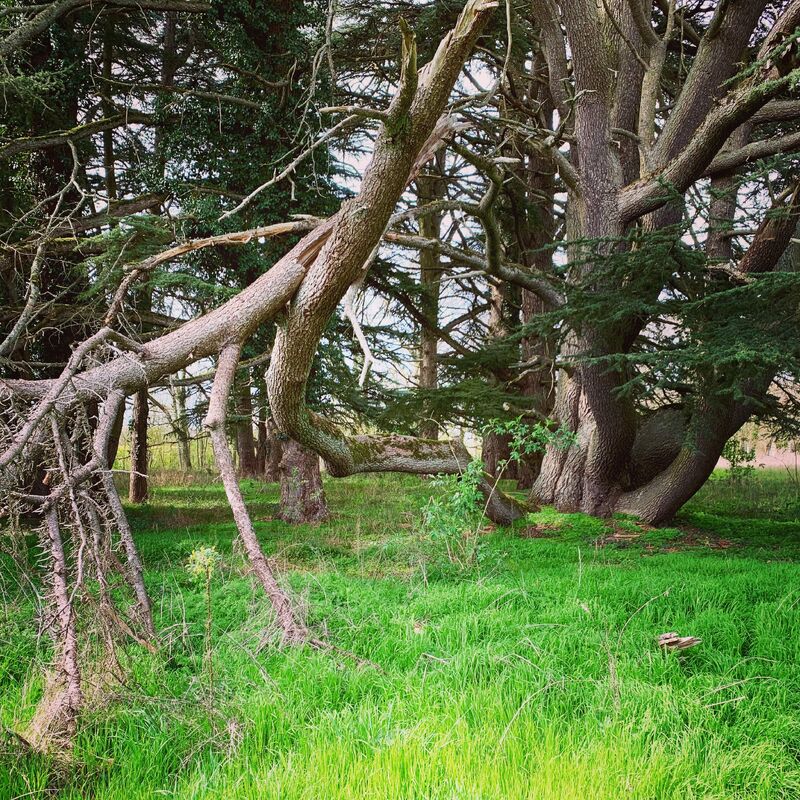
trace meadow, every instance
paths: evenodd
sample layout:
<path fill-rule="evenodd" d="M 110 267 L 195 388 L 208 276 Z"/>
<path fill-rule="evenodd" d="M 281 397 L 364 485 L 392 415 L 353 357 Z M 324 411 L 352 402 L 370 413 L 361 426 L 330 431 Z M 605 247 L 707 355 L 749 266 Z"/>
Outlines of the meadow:
<path fill-rule="evenodd" d="M 24 752 L 11 731 L 24 729 L 38 700 L 48 649 L 38 637 L 33 596 L 3 563 L 0 621 L 0 797 L 120 800 L 143 798 L 287 800 L 488 800 L 745 799 L 800 798 L 800 491 L 792 475 L 775 471 L 732 482 L 717 474 L 669 528 L 647 529 L 625 519 L 605 521 L 543 509 L 509 530 L 483 529 L 473 560 L 455 564 L 420 525 L 420 511 L 436 484 L 417 478 L 359 477 L 325 483 L 334 518 L 318 526 L 289 526 L 274 520 L 278 486 L 249 481 L 242 484 L 264 548 L 279 562 L 312 627 L 338 650 L 280 649 L 270 634 L 266 602 L 249 578 L 220 485 L 200 480 L 156 487 L 148 504 L 130 510 L 155 606 L 162 644 L 154 656 L 135 646 L 125 648 L 116 680 L 102 661 L 94 664 L 93 691 L 72 755 L 61 760 Z M 204 587 L 185 568 L 192 551 L 210 545 L 222 556 L 212 575 L 210 616 Z M 685 652 L 662 652 L 655 639 L 666 630 L 703 639 Z"/>

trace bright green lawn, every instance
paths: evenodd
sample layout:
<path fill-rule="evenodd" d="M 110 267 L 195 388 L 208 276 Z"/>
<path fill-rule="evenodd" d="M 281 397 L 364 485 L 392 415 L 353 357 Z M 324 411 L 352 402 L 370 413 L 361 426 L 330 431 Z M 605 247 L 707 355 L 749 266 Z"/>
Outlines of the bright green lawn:
<path fill-rule="evenodd" d="M 338 480 L 326 484 L 335 518 L 329 525 L 291 527 L 270 520 L 277 487 L 248 483 L 246 489 L 264 546 L 289 569 L 293 590 L 307 607 L 309 622 L 331 642 L 379 665 L 378 670 L 323 651 L 260 649 L 268 619 L 264 600 L 244 573 L 221 490 L 215 486 L 158 489 L 150 505 L 132 512 L 165 644 L 157 658 L 131 648 L 125 662 L 128 681 L 94 700 L 70 763 L 21 756 L 10 736 L 1 743 L 0 798 L 55 796 L 61 798 L 173 798 L 444 799 L 800 798 L 800 499 L 788 477 L 764 473 L 745 487 L 714 481 L 684 511 L 675 528 L 646 532 L 639 539 L 595 544 L 611 532 L 595 519 L 543 511 L 531 519 L 537 538 L 501 530 L 483 536 L 477 567 L 461 572 L 416 531 L 417 511 L 432 489 L 429 482 L 391 477 Z M 47 658 L 37 645 L 32 605 L 6 576 L 0 626 L 0 723 L 21 730 L 32 712 L 41 683 L 29 661 Z M 203 664 L 203 594 L 183 566 L 192 548 L 214 543 L 226 558 L 213 586 L 213 700 Z M 671 631 L 703 637 L 702 645 L 682 655 L 660 653 L 653 641 L 659 633 Z M 631 526 L 623 521 L 614 528 L 624 535 Z"/>

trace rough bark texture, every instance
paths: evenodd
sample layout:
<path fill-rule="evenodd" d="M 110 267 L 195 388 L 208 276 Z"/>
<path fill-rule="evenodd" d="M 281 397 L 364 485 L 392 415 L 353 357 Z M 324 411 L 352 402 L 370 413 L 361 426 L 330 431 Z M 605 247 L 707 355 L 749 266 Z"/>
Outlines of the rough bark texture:
<path fill-rule="evenodd" d="M 267 377 L 270 407 L 280 430 L 324 457 L 330 474 L 338 476 L 370 471 L 400 471 L 424 474 L 461 471 L 454 443 L 440 443 L 408 437 L 346 436 L 332 424 L 311 413 L 305 406 L 306 386 L 317 345 L 330 316 L 351 284 L 358 280 L 381 238 L 403 188 L 415 177 L 438 149 L 446 122 L 439 119 L 464 58 L 469 54 L 482 27 L 492 9 L 492 3 L 468 2 L 454 29 L 445 37 L 431 61 L 416 75 L 416 48 L 410 37 L 406 37 L 400 87 L 387 112 L 387 120 L 376 141 L 373 155 L 357 196 L 345 202 L 335 218 L 335 226 L 279 323 Z M 522 516 L 520 505 L 496 492 L 493 498 L 492 509 L 504 503 L 506 516 Z"/>
<path fill-rule="evenodd" d="M 149 402 L 147 389 L 143 388 L 136 392 L 133 403 L 130 451 L 129 501 L 136 504 L 143 503 L 148 499 L 148 430 Z"/>
<path fill-rule="evenodd" d="M 358 471 L 389 470 L 429 473 L 461 470 L 469 457 L 462 444 L 403 437 L 345 437 L 328 423 L 307 413 L 303 403 L 310 364 L 327 321 L 346 291 L 364 271 L 403 190 L 454 131 L 453 120 L 441 117 L 461 68 L 496 3 L 485 0 L 468 0 L 456 26 L 444 39 L 430 63 L 418 73 L 414 40 L 405 28 L 400 88 L 391 104 L 359 193 L 327 221 L 301 221 L 187 242 L 133 267 L 118 288 L 102 328 L 62 357 L 50 359 L 67 363 L 60 375 L 52 380 L 0 382 L 2 394 L 15 400 L 7 419 L 2 417 L 4 450 L 0 455 L 0 491 L 47 511 L 47 546 L 53 566 L 53 592 L 58 626 L 57 689 L 58 727 L 71 734 L 82 701 L 73 597 L 84 584 L 83 576 L 69 574 L 58 522 L 73 513 L 69 534 L 81 543 L 89 529 L 114 560 L 113 545 L 122 542 L 128 564 L 118 568 L 130 580 L 145 626 L 152 631 L 151 608 L 134 543 L 108 469 L 108 433 L 122 399 L 135 393 L 132 500 L 139 501 L 146 497 L 141 482 L 146 470 L 147 389 L 199 360 L 219 356 L 206 422 L 227 498 L 253 571 L 271 603 L 285 642 L 318 645 L 277 580 L 271 562 L 264 556 L 237 482 L 234 462 L 226 435 L 226 418 L 241 348 L 262 324 L 283 315 L 270 371 L 269 405 L 281 429 L 324 456 L 340 475 Z M 281 233 L 307 233 L 291 251 L 228 303 L 142 345 L 113 330 L 132 282 L 154 266 L 202 247 L 240 242 Z M 22 469 L 17 463 L 41 457 L 57 464 L 57 484 L 44 498 L 17 492 Z M 88 417 L 84 407 L 94 402 L 103 407 L 103 423 L 91 438 L 96 448 L 86 462 L 82 452 L 69 453 L 63 430 Z M 105 492 L 103 519 L 91 515 L 88 529 L 80 518 L 81 491 Z M 487 491 L 491 513 L 506 520 L 522 513 L 519 505 Z M 98 572 L 95 576 L 104 587 L 105 575 Z"/>
<path fill-rule="evenodd" d="M 492 432 L 485 435 L 482 441 L 482 457 L 485 473 L 495 480 L 501 477 L 505 479 L 517 479 L 516 463 L 509 463 L 510 453 L 510 434 L 500 434 Z"/>
<path fill-rule="evenodd" d="M 293 524 L 319 522 L 328 519 L 329 513 L 320 471 L 320 460 L 318 454 L 287 438 L 282 444 L 282 457 L 280 463 L 280 487 L 281 491 L 279 515 L 282 520 Z"/>
<path fill-rule="evenodd" d="M 766 55 L 796 22 L 800 11 L 798 2 L 789 3 L 758 54 L 760 65 L 738 83 L 730 84 L 765 3 L 718 4 L 707 32 L 698 39 L 697 55 L 659 133 L 655 127 L 666 54 L 675 20 L 669 15 L 663 33 L 653 27 L 651 4 L 609 2 L 604 13 L 590 0 L 569 0 L 560 4 L 561 18 L 572 58 L 576 94 L 570 158 L 575 175 L 561 169 L 571 187 L 567 212 L 567 239 L 576 242 L 598 241 L 593 247 L 572 245 L 570 279 L 579 282 L 593 275 L 600 291 L 624 290 L 601 275 L 603 258 L 626 247 L 621 237 L 632 222 L 640 219 L 644 230 L 663 230 L 681 220 L 682 209 L 662 189 L 668 183 L 679 194 L 704 175 L 727 139 L 731 155 L 716 164 L 744 164 L 749 129 L 743 123 L 786 86 L 793 59 L 775 60 Z M 753 407 L 747 398 L 767 389 L 769 377 L 740 388 L 745 398 L 737 403 L 706 400 L 716 395 L 713 383 L 699 384 L 688 405 L 638 419 L 629 400 L 617 390 L 627 379 L 624 368 L 603 363 L 603 357 L 629 352 L 648 319 L 633 314 L 603 328 L 586 323 L 567 337 L 560 356 L 576 364 L 559 375 L 554 417 L 577 434 L 578 446 L 566 450 L 548 449 L 532 496 L 560 508 L 604 515 L 621 509 L 654 523 L 668 519 L 707 479 L 728 437 L 746 420 Z M 552 26 L 552 5 L 537 1 L 533 11 L 543 31 L 547 64 L 557 107 L 560 101 L 552 77 L 563 76 L 566 49 Z M 748 253 L 761 271 L 773 268 L 786 230 L 774 215 L 755 236 Z M 731 223 L 735 205 L 719 193 L 723 180 L 715 177 L 712 222 Z M 731 258 L 730 240 L 711 231 L 706 248 L 711 261 L 724 262 Z M 650 296 L 655 302 L 665 283 L 654 269 Z M 612 84 L 609 77 L 616 71 L 629 77 Z M 739 266 L 751 269 L 747 254 Z"/>

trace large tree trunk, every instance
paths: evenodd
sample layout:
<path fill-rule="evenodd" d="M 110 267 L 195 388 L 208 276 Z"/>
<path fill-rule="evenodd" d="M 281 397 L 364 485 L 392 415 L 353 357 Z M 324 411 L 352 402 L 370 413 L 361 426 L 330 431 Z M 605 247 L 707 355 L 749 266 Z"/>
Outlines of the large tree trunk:
<path fill-rule="evenodd" d="M 280 484 L 281 492 L 279 516 L 286 522 L 295 523 L 319 522 L 328 519 L 329 513 L 320 471 L 320 458 L 315 452 L 304 447 L 292 439 L 287 439 L 282 442 L 282 457 L 280 463 Z"/>
<path fill-rule="evenodd" d="M 129 501 L 136 504 L 143 503 L 148 499 L 148 425 L 149 409 L 148 392 L 145 388 L 137 391 L 134 397 L 132 419 L 130 454 Z"/>
<path fill-rule="evenodd" d="M 603 373 L 597 368 L 577 369 L 570 376 L 562 372 L 559 380 L 554 415 L 559 424 L 576 434 L 577 444 L 565 450 L 555 446 L 547 447 L 539 476 L 534 484 L 533 495 L 539 502 L 554 505 L 560 510 L 602 515 L 610 513 L 617 488 L 629 468 L 631 452 L 635 438 L 636 422 L 632 405 L 618 398 L 615 391 L 621 382 L 621 376 L 610 372 Z"/>

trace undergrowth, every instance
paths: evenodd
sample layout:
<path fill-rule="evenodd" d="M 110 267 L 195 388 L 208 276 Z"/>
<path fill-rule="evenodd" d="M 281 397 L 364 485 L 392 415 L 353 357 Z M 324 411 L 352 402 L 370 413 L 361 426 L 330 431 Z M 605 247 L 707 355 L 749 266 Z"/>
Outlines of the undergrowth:
<path fill-rule="evenodd" d="M 375 663 L 373 668 L 332 652 L 275 648 L 264 599 L 249 576 L 219 485 L 156 488 L 149 504 L 131 510 L 163 641 L 157 656 L 129 646 L 121 663 L 127 680 L 92 696 L 73 754 L 62 760 L 27 754 L 11 732 L 25 727 L 41 691 L 41 669 L 48 656 L 46 637 L 37 638 L 36 607 L 29 586 L 3 561 L 0 640 L 0 797 L 123 800 L 139 798 L 319 798 L 609 800 L 620 798 L 797 798 L 800 794 L 800 504 L 791 482 L 776 473 L 759 473 L 739 485 L 713 479 L 670 528 L 649 529 L 629 519 L 601 520 L 544 509 L 505 531 L 484 525 L 474 557 L 457 565 L 421 522 L 424 505 L 437 489 L 433 481 L 389 476 L 328 481 L 326 487 L 334 514 L 329 524 L 290 526 L 273 519 L 278 487 L 249 481 L 243 485 L 263 546 L 281 565 L 312 628 L 340 648 Z M 654 640 L 666 630 L 699 637 L 703 643 L 682 654 L 660 652 Z M 213 563 L 194 555 L 192 575 L 186 565 L 192 553 L 213 553 Z"/>

